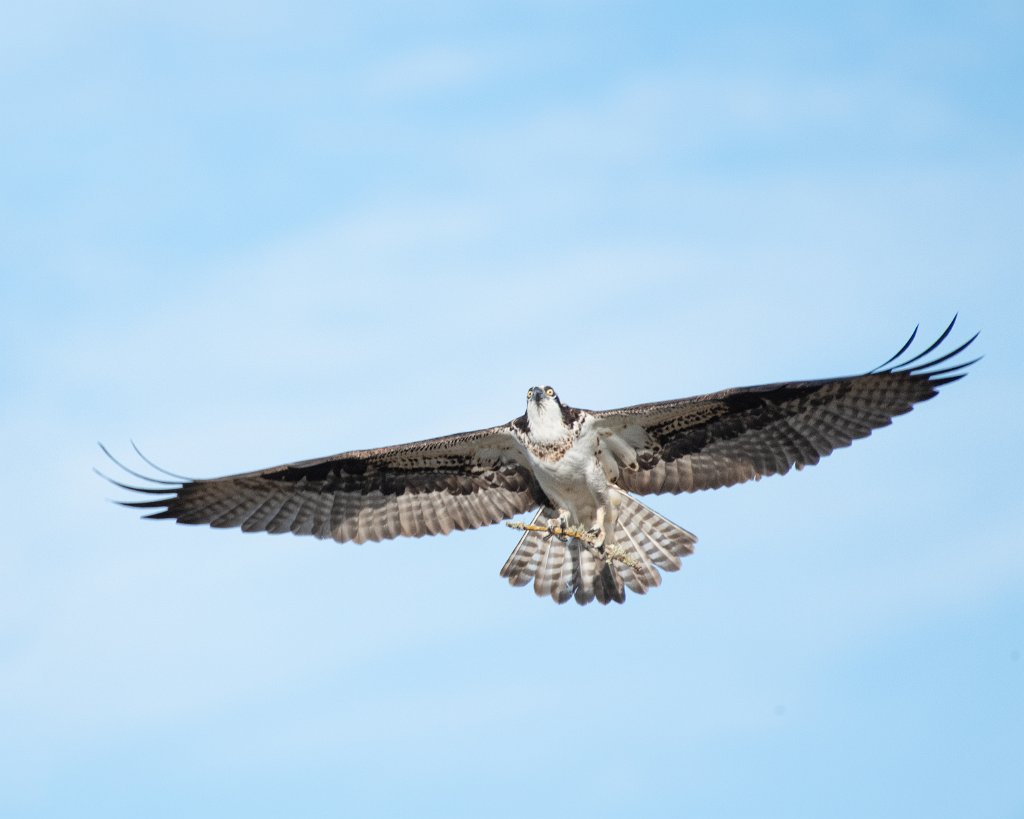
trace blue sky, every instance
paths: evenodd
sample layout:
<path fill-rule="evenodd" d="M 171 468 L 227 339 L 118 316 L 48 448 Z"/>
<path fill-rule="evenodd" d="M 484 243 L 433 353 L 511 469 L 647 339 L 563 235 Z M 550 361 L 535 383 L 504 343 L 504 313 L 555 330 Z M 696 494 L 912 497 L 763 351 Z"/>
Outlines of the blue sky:
<path fill-rule="evenodd" d="M 0 431 L 5 522 L 0 561 L 0 813 L 12 816 L 659 816 L 1024 816 L 1024 562 L 1020 481 L 1024 276 L 1024 16 L 1018 3 L 708 4 L 671 3 L 177 4 L 172 8 L 56 1 L 3 10 L 0 22 Z M 615 608 L 555 606 L 497 576 L 517 537 L 502 526 L 440 538 L 358 546 L 139 521 L 90 470 L 104 464 L 97 439 L 134 464 L 129 439 L 171 471 L 208 476 L 500 423 L 521 413 L 527 386 L 552 383 L 569 404 L 602 408 L 770 381 L 862 372 L 888 358 L 917 323 L 933 338 L 959 310 L 958 339 L 981 329 L 982 362 L 934 401 L 811 470 L 719 492 L 651 499 L 651 506 L 699 535 L 698 552 L 651 594 Z"/>

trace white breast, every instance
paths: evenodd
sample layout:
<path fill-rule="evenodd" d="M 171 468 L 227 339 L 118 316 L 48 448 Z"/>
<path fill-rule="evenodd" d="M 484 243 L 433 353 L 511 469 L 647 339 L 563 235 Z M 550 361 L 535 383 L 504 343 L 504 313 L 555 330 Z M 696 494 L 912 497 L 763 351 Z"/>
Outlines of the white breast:
<path fill-rule="evenodd" d="M 555 401 L 545 401 L 539 404 L 532 402 L 528 403 L 527 412 L 531 440 L 540 445 L 553 445 L 565 440 L 572 432 L 565 424 L 561 409 Z"/>
<path fill-rule="evenodd" d="M 607 478 L 598 457 L 599 440 L 591 422 L 587 418 L 581 426 L 578 435 L 559 457 L 547 457 L 530 454 L 535 477 L 547 496 L 558 508 L 567 510 L 576 522 L 589 526 L 594 519 L 597 508 L 606 503 L 608 494 Z"/>

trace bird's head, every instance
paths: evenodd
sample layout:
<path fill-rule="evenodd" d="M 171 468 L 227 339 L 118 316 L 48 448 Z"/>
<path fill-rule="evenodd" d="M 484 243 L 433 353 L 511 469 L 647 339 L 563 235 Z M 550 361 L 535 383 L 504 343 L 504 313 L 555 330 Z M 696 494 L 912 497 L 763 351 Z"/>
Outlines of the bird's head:
<path fill-rule="evenodd" d="M 527 406 L 526 413 L 531 432 L 542 437 L 553 437 L 563 435 L 566 427 L 563 416 L 562 405 L 554 389 L 549 386 L 532 386 L 527 393 Z"/>
<path fill-rule="evenodd" d="M 557 406 L 561 406 L 559 399 L 554 389 L 550 386 L 533 386 L 527 391 L 528 409 L 530 405 L 543 405 L 552 402 Z"/>

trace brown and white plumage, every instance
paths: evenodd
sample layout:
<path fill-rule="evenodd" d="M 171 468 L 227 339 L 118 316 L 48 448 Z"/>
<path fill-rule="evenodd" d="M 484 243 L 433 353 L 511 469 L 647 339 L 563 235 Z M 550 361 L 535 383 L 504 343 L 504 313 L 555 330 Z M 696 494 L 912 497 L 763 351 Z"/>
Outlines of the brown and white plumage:
<path fill-rule="evenodd" d="M 189 480 L 182 484 L 158 480 L 162 487 L 123 487 L 155 495 L 173 495 L 154 500 L 131 502 L 127 506 L 160 509 L 147 517 L 174 519 L 181 523 L 209 525 L 220 528 L 238 527 L 249 532 L 291 533 L 360 543 L 406 536 L 441 534 L 493 524 L 534 508 L 544 500 L 504 426 L 403 445 L 352 452 L 209 480 Z"/>
<path fill-rule="evenodd" d="M 551 388 L 531 388 L 526 414 L 505 425 L 397 446 L 357 451 L 214 479 L 150 480 L 150 486 L 116 485 L 153 497 L 123 505 L 154 510 L 148 517 L 173 519 L 179 522 L 361 542 L 473 529 L 540 508 L 536 521 L 593 530 L 594 542 L 529 531 L 522 537 L 501 572 L 514 586 L 533 582 L 536 593 L 563 602 L 623 602 L 626 588 L 638 594 L 660 584 L 660 571 L 675 571 L 697 539 L 627 494 L 681 493 L 721 487 L 806 466 L 880 427 L 936 394 L 938 387 L 961 378 L 972 361 L 941 367 L 967 348 L 977 335 L 951 351 L 919 364 L 948 337 L 956 319 L 926 351 L 900 364 L 891 364 L 908 350 L 917 332 L 883 367 L 859 376 L 738 388 L 701 396 L 596 412 L 565 407 Z"/>

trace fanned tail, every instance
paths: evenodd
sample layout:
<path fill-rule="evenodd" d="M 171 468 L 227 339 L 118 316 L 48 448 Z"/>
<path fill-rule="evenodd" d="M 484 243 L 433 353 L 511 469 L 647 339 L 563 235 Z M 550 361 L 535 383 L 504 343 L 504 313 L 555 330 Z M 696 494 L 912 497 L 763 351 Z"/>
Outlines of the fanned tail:
<path fill-rule="evenodd" d="M 560 605 L 573 597 L 582 606 L 596 599 L 599 603 L 624 602 L 626 588 L 640 595 L 661 584 L 660 571 L 677 571 L 681 565 L 681 558 L 693 552 L 696 536 L 666 519 L 625 492 L 611 488 L 618 514 L 613 538 L 606 538 L 604 547 L 595 547 L 576 538 L 561 540 L 544 532 L 526 531 L 500 572 L 514 586 L 525 586 L 532 580 L 537 596 L 550 596 Z M 544 507 L 534 518 L 533 523 L 539 525 L 558 515 L 554 510 Z"/>

